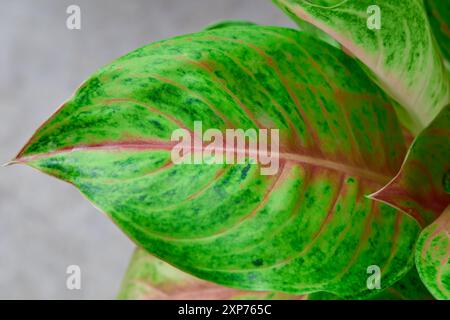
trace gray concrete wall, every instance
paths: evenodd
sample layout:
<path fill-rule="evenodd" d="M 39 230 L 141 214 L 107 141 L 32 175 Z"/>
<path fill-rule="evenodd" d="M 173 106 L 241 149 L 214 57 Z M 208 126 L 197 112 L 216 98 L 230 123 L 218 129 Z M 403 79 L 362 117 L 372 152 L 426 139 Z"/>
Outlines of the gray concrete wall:
<path fill-rule="evenodd" d="M 79 84 L 98 68 L 129 51 L 153 41 L 185 33 L 194 32 L 213 22 L 222 19 L 245 19 L 264 24 L 295 26 L 268 0 L 74 0 L 69 1 L 53 0 L 0 0 L 0 163 L 11 159 L 44 120 L 65 100 L 72 94 Z M 115 297 L 132 250 L 133 245 L 109 219 L 95 209 L 71 186 L 24 166 L 0 167 L 0 299 L 85 299 L 94 298 L 109 299 Z M 82 270 L 82 289 L 77 291 L 66 290 L 66 267 L 72 264 L 78 264 Z M 80 5 L 82 12 L 82 30 L 76 31 L 67 29 L 65 23 L 67 17 L 66 8 L 71 4 Z"/>

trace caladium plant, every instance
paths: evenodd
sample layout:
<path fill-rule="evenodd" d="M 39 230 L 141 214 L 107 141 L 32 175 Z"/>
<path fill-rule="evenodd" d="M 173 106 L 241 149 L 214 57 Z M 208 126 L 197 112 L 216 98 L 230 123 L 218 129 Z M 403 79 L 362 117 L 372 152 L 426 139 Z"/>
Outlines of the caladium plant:
<path fill-rule="evenodd" d="M 275 1 L 291 14 L 319 27 L 322 31 L 309 27 L 300 31 L 278 27 L 261 26 L 243 21 L 231 21 L 213 25 L 200 32 L 153 43 L 131 52 L 97 71 L 37 131 L 12 162 L 26 164 L 74 185 L 98 208 L 109 216 L 139 247 L 123 285 L 121 298 L 154 298 L 164 285 L 162 298 L 174 298 L 172 288 L 191 294 L 203 294 L 212 288 L 220 298 L 252 297 L 267 298 L 391 298 L 397 286 L 411 288 L 403 297 L 428 298 L 429 294 L 419 280 L 419 275 L 434 297 L 448 299 L 448 220 L 441 214 L 449 203 L 449 138 L 450 118 L 448 112 L 449 79 L 421 2 L 380 1 L 386 8 L 386 20 L 397 20 L 415 31 L 407 35 L 389 25 L 369 36 L 360 34 L 366 26 L 346 15 L 360 16 L 364 1 L 281 1 Z M 278 159 L 276 174 L 264 175 L 251 155 L 260 155 L 261 149 L 249 144 L 240 151 L 203 135 L 193 137 L 198 144 L 188 144 L 189 154 L 203 154 L 213 143 L 227 154 L 243 153 L 244 162 L 235 163 L 217 161 L 174 164 L 172 152 L 177 145 L 172 134 L 181 129 L 196 134 L 196 123 L 202 123 L 202 129 L 221 133 L 232 130 L 279 131 L 278 148 L 270 154 Z M 375 289 L 369 286 L 367 270 L 379 269 L 381 279 Z M 430 253 L 429 237 L 435 237 L 439 229 L 439 254 Z M 415 15 L 415 24 L 409 25 L 402 10 Z M 170 271 L 154 256 L 171 264 Z M 340 44 L 333 41 L 323 31 L 331 34 Z M 411 145 L 409 138 L 419 133 Z"/>

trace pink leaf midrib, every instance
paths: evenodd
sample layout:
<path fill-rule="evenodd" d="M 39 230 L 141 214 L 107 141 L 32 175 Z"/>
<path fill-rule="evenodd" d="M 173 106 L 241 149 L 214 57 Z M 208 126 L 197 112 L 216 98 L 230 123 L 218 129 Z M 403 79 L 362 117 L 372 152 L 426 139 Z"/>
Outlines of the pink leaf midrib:
<path fill-rule="evenodd" d="M 11 164 L 18 163 L 26 163 L 46 158 L 60 154 L 82 151 L 122 151 L 126 150 L 145 151 L 170 151 L 180 142 L 174 141 L 152 140 L 141 140 L 137 141 L 105 142 L 95 144 L 72 146 L 44 153 L 35 154 L 24 156 L 19 156 L 10 162 Z M 350 164 L 342 163 L 332 159 L 327 159 L 298 152 L 283 151 L 276 153 L 270 155 L 273 157 L 278 155 L 280 161 L 293 162 L 345 173 L 350 176 L 356 176 L 374 183 L 378 185 L 383 186 L 393 178 L 389 173 L 381 173 L 365 168 L 361 168 Z M 229 153 L 233 152 L 236 155 L 259 155 L 259 151 L 248 148 L 235 150 L 228 150 L 226 148 L 217 148 L 216 150 L 223 153 Z M 193 152 L 204 152 L 205 146 L 199 148 L 195 146 L 190 150 Z"/>

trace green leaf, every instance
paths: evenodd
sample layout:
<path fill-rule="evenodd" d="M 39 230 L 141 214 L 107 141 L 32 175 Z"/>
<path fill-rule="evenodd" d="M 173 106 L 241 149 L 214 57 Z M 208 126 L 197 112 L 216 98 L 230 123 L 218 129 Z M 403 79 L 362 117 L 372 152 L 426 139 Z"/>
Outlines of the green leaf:
<path fill-rule="evenodd" d="M 443 107 L 449 103 L 450 89 L 449 79 L 444 67 L 428 21 L 422 0 L 399 1 L 393 0 L 374 1 L 370 0 L 316 0 L 312 1 L 300 0 L 272 0 L 296 21 L 305 21 L 310 23 L 329 34 L 366 66 L 376 82 L 396 99 L 402 107 L 397 106 L 396 110 L 403 125 L 416 134 L 430 123 Z M 381 11 L 381 29 L 369 29 L 367 25 L 374 13 L 367 8 L 377 4 Z"/>
<path fill-rule="evenodd" d="M 436 221 L 422 231 L 417 244 L 416 253 L 416 263 L 419 274 L 425 284 L 435 298 L 445 300 L 450 300 L 450 234 L 450 205 Z"/>
<path fill-rule="evenodd" d="M 425 0 L 425 7 L 426 7 L 430 23 L 442 52 L 448 63 L 449 63 L 450 59 L 450 1 L 446 0 Z"/>
<path fill-rule="evenodd" d="M 337 49 L 297 31 L 285 28 L 252 26 L 229 26 L 154 43 L 134 51 L 99 70 L 35 134 L 14 161 L 24 163 L 73 184 L 97 207 L 108 214 L 132 240 L 152 254 L 184 271 L 206 280 L 235 288 L 300 294 L 325 290 L 345 296 L 366 290 L 367 267 L 377 264 L 382 269 L 384 286 L 389 286 L 403 276 L 414 263 L 413 247 L 420 230 L 414 219 L 390 207 L 364 197 L 385 185 L 399 169 L 406 151 L 401 131 L 389 100 L 358 66 L 356 62 Z M 261 164 L 173 164 L 169 153 L 175 144 L 169 139 L 176 128 L 194 130 L 194 121 L 201 121 L 204 129 L 215 128 L 223 132 L 228 128 L 279 129 L 280 150 L 273 155 L 281 161 L 275 175 L 261 175 Z M 191 152 L 198 154 L 202 147 L 191 146 Z"/>
<path fill-rule="evenodd" d="M 446 106 L 440 113 L 432 123 L 415 139 L 399 172 L 393 180 L 383 188 L 371 196 L 371 198 L 382 201 L 402 210 L 414 217 L 424 226 L 428 225 L 438 217 L 450 203 L 450 106 Z"/>
<path fill-rule="evenodd" d="M 305 296 L 297 296 L 273 292 L 262 292 L 244 291 L 222 286 L 196 278 L 188 274 L 183 272 L 147 253 L 144 249 L 136 248 L 131 260 L 122 284 L 118 299 L 127 300 L 155 300 L 159 299 L 170 300 L 178 300 L 182 299 L 187 300 L 240 300 L 244 299 L 259 300 L 296 300 L 305 299 Z"/>
<path fill-rule="evenodd" d="M 402 278 L 391 287 L 384 290 L 372 290 L 374 293 L 365 299 L 374 300 L 432 300 L 433 296 L 429 292 L 422 282 L 415 267 L 414 267 Z M 343 299 L 335 295 L 324 292 L 319 292 L 308 295 L 308 300 L 341 300 Z M 357 299 L 360 297 L 350 297 L 353 299 Z"/>

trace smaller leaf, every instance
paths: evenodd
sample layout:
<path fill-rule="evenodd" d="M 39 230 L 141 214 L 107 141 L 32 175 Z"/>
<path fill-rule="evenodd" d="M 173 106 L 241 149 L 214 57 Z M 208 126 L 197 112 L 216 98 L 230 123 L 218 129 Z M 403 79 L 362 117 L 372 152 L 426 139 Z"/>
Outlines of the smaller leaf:
<path fill-rule="evenodd" d="M 415 218 L 423 225 L 427 225 L 436 219 L 444 210 L 450 202 L 450 169 L 449 165 L 450 153 L 450 106 L 446 106 L 441 112 L 435 120 L 415 139 L 397 176 L 385 187 L 370 196 L 372 198 L 389 204 L 406 212 Z"/>
<path fill-rule="evenodd" d="M 304 299 L 306 296 L 269 292 L 245 291 L 226 287 L 202 280 L 183 272 L 168 264 L 154 257 L 141 248 L 136 248 L 132 257 L 119 294 L 117 299 L 132 300 L 130 299 L 149 300 L 157 300 L 161 299 L 172 300 L 179 300 L 184 299 L 195 300 L 200 299 L 204 300 L 213 299 L 223 300 L 238 299 L 265 300 L 282 300 L 287 299 L 291 300 Z"/>
<path fill-rule="evenodd" d="M 438 299 L 450 300 L 450 264 L 449 260 L 450 254 L 450 205 L 439 218 L 432 224 L 423 230 L 419 238 L 416 249 L 416 263 L 420 276 L 427 287 L 434 296 Z"/>
<path fill-rule="evenodd" d="M 450 1 L 446 0 L 425 0 L 425 4 L 429 18 L 429 20 L 435 36 L 441 48 L 443 54 L 447 61 L 450 61 Z"/>
<path fill-rule="evenodd" d="M 432 29 L 428 22 L 426 11 L 422 0 L 411 0 L 407 1 L 389 0 L 377 1 L 363 0 L 272 0 L 276 4 L 302 28 L 308 23 L 320 29 L 335 39 L 347 51 L 363 63 L 369 75 L 400 104 L 395 106 L 397 114 L 402 124 L 414 134 L 418 133 L 427 126 L 448 102 L 450 93 L 450 83 L 437 44 L 433 37 Z M 372 19 L 377 22 L 371 24 Z"/>

